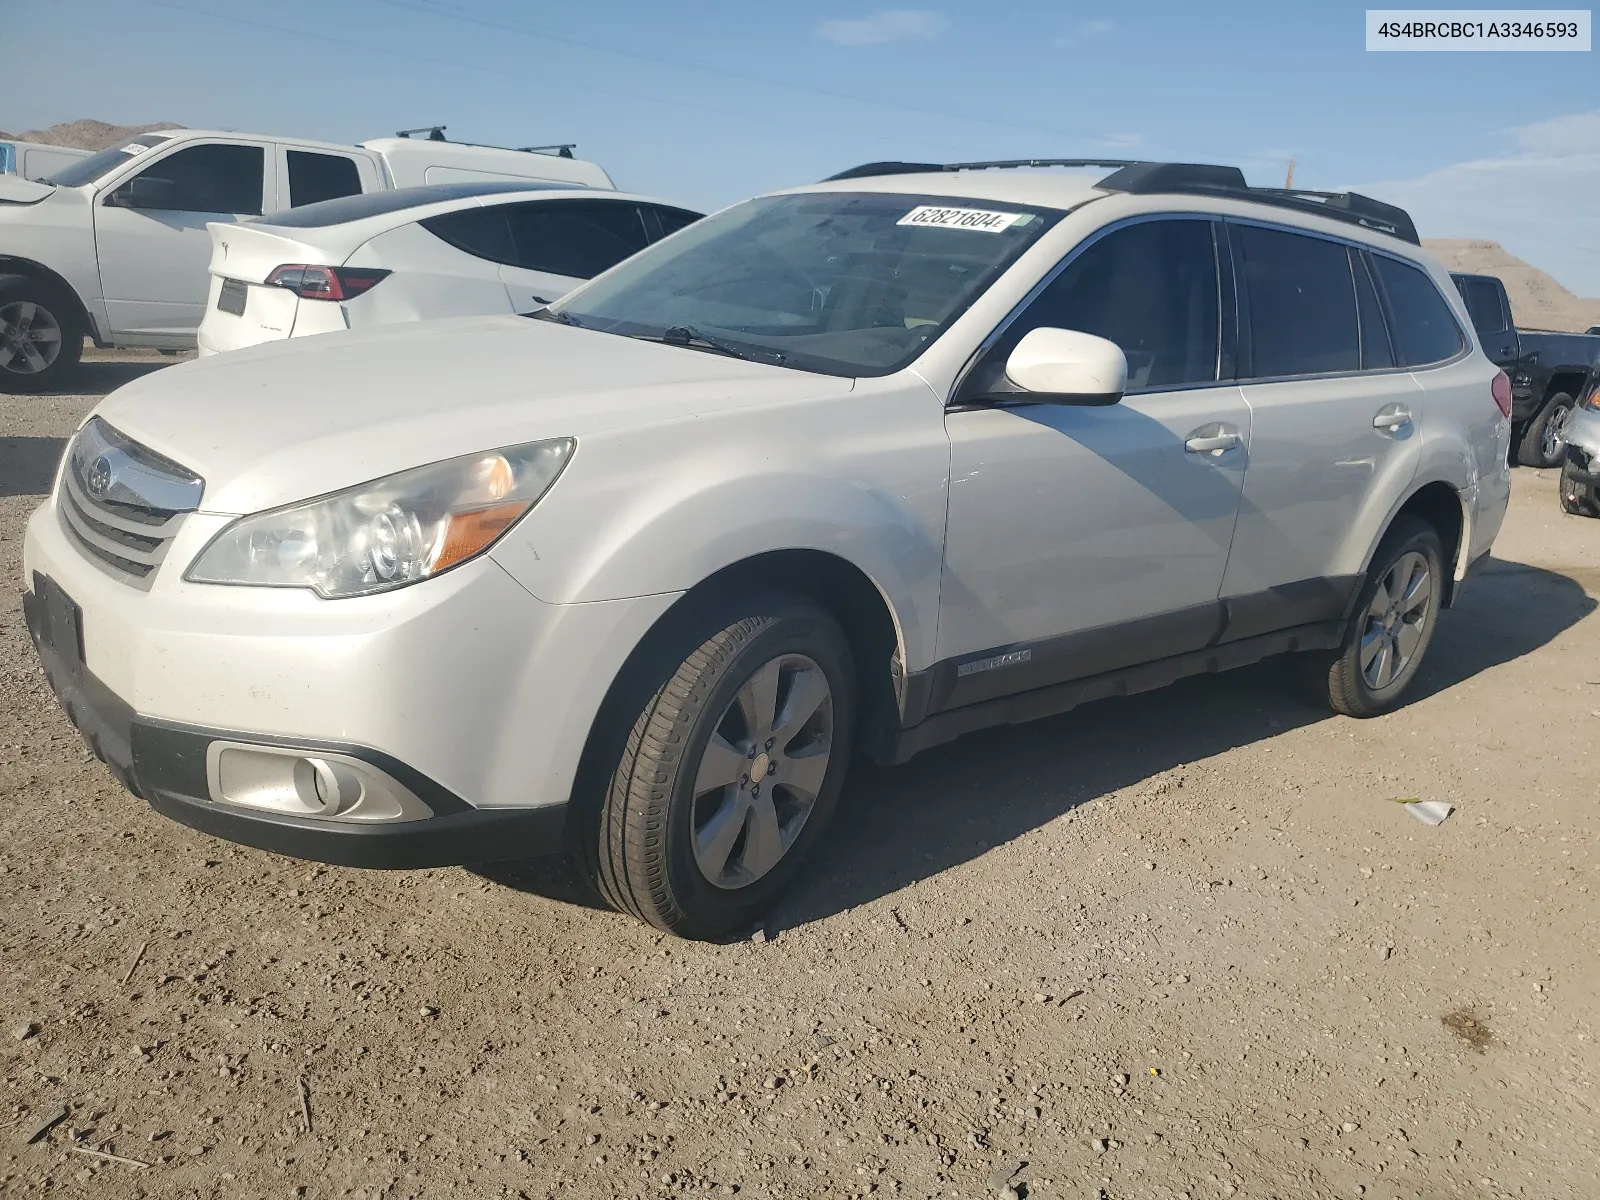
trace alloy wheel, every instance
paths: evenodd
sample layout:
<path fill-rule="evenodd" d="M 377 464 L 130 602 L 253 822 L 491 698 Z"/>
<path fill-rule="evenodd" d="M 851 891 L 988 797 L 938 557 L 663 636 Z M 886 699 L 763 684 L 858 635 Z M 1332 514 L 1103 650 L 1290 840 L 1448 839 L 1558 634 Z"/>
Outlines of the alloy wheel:
<path fill-rule="evenodd" d="M 1392 563 L 1372 597 L 1361 639 L 1360 668 L 1367 685 L 1376 692 L 1392 685 L 1409 665 L 1423 639 L 1427 622 L 1432 618 L 1434 585 L 1428 558 L 1412 550 Z"/>
<path fill-rule="evenodd" d="M 60 355 L 63 344 L 63 332 L 59 322 L 50 311 L 31 301 L 19 300 L 0 307 L 0 368 L 19 375 L 35 375 L 47 370 Z"/>
<path fill-rule="evenodd" d="M 833 698 L 827 676 L 814 660 L 799 654 L 784 654 L 763 664 L 746 679 L 717 722 L 696 771 L 690 832 L 695 860 L 705 880 L 722 889 L 744 888 L 770 872 L 787 854 L 810 816 L 826 776 L 834 742 Z"/>
<path fill-rule="evenodd" d="M 1565 447 L 1565 429 L 1572 410 L 1564 406 L 1550 413 L 1543 430 L 1541 440 L 1541 450 L 1546 462 L 1558 461 Z"/>

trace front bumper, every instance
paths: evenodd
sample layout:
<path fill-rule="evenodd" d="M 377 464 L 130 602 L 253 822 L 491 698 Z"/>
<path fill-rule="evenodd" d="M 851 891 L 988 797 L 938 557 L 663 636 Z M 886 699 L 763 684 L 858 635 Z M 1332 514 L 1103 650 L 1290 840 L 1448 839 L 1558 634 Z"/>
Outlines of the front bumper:
<path fill-rule="evenodd" d="M 23 596 L 24 617 L 50 686 L 89 746 L 128 790 L 167 817 L 220 838 L 294 857 L 354 867 L 406 869 L 486 862 L 556 853 L 564 843 L 566 804 L 529 809 L 475 809 L 437 783 L 381 753 L 345 744 L 269 739 L 228 731 L 182 726 L 141 717 L 86 668 L 81 657 L 82 614 L 63 592 L 40 576 Z M 213 800 L 206 765 L 212 742 L 291 746 L 308 754 L 352 755 L 366 760 L 421 798 L 434 815 L 390 824 L 339 822 L 255 811 Z"/>
<path fill-rule="evenodd" d="M 1579 406 L 1570 413 L 1563 435 L 1566 445 L 1565 457 L 1569 472 L 1578 482 L 1600 486 L 1600 413 Z"/>

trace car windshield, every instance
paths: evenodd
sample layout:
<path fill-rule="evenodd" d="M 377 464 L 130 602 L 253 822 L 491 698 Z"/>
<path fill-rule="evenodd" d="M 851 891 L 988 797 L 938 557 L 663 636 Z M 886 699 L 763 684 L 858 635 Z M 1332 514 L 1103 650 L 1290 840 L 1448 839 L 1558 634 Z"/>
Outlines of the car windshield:
<path fill-rule="evenodd" d="M 696 347 L 828 374 L 862 376 L 890 374 L 909 364 L 953 322 L 994 279 L 1063 214 L 1057 209 L 947 197 L 865 192 L 818 192 L 757 198 L 705 219 L 619 265 L 539 314 L 596 330 Z"/>
<path fill-rule="evenodd" d="M 170 135 L 147 134 L 120 142 L 116 146 L 102 150 L 88 157 L 77 161 L 43 179 L 42 182 L 69 187 L 79 186 L 94 182 L 140 153 L 169 139 Z"/>

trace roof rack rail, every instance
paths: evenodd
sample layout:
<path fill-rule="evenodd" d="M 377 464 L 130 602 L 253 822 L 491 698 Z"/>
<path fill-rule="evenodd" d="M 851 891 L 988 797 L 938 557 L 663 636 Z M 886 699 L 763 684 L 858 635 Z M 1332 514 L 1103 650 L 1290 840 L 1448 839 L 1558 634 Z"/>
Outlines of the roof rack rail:
<path fill-rule="evenodd" d="M 518 152 L 554 154 L 559 157 L 570 159 L 574 157 L 573 152 L 576 147 L 577 143 L 565 143 L 544 145 L 517 147 Z"/>
<path fill-rule="evenodd" d="M 396 137 L 409 139 L 419 135 L 426 135 L 425 141 L 444 142 L 451 141 L 445 135 L 446 125 L 434 125 L 396 131 Z M 573 159 L 576 142 L 544 145 L 516 147 L 517 152 L 553 154 L 558 157 Z M 476 143 L 451 143 L 459 145 L 475 146 L 481 148 L 506 149 L 512 148 Z"/>
<path fill-rule="evenodd" d="M 1094 167 L 1117 168 L 1095 185 L 1102 190 L 1136 194 L 1172 193 L 1210 195 L 1270 205 L 1314 214 L 1367 228 L 1420 246 L 1420 240 L 1411 216 L 1403 209 L 1358 193 L 1249 187 L 1240 168 L 1209 164 L 1169 163 L 1126 160 L 1069 159 L 1030 159 L 942 164 L 891 162 L 865 164 L 829 177 L 825 182 L 898 174 L 1034 167 Z"/>
<path fill-rule="evenodd" d="M 426 140 L 440 142 L 447 141 L 444 132 L 447 126 L 441 125 L 427 126 L 397 131 L 396 136 L 403 138 L 411 138 L 416 135 L 427 134 Z"/>

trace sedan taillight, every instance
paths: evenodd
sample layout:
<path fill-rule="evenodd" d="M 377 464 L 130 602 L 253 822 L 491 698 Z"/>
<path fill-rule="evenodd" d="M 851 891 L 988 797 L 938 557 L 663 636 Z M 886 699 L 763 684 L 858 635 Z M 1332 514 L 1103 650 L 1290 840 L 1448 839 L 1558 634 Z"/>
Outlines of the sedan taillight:
<path fill-rule="evenodd" d="M 338 301 L 345 301 L 364 294 L 390 274 L 386 269 L 338 268 L 317 265 L 287 264 L 276 267 L 266 278 L 265 285 L 287 288 L 303 299 Z"/>

